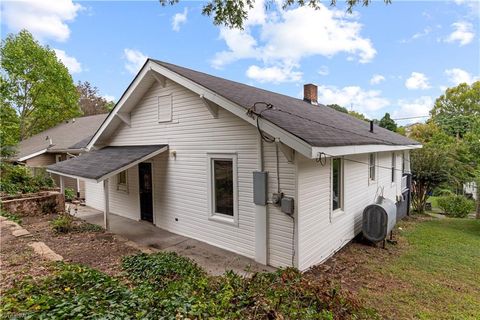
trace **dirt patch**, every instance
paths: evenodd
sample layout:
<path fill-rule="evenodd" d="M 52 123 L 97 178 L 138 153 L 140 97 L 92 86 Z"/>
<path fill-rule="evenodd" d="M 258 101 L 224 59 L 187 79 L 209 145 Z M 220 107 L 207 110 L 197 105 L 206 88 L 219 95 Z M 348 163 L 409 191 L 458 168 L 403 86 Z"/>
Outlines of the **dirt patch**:
<path fill-rule="evenodd" d="M 18 238 L 12 235 L 11 228 L 3 224 L 1 225 L 0 249 L 0 293 L 12 287 L 17 282 L 22 280 L 27 277 L 31 277 L 36 278 L 50 274 L 52 269 L 52 264 L 49 262 L 38 258 L 38 257 L 28 245 L 31 240 L 29 237 L 20 237 Z"/>
<path fill-rule="evenodd" d="M 125 244 L 124 240 L 119 239 L 114 235 L 103 230 L 97 231 L 87 231 L 63 233 L 58 233 L 52 230 L 51 223 L 58 215 L 54 214 L 34 216 L 28 216 L 22 217 L 22 226 L 31 232 L 34 239 L 42 241 L 54 251 L 63 257 L 65 262 L 78 263 L 97 269 L 110 275 L 118 275 L 121 271 L 120 264 L 123 256 L 139 253 L 139 251 Z M 77 223 L 82 223 L 80 220 L 75 218 Z"/>

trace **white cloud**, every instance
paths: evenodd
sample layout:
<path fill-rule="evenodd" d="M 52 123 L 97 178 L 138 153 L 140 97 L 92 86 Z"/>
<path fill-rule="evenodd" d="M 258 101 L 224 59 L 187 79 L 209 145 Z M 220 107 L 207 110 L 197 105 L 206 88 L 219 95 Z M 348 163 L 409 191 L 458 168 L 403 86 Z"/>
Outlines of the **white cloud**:
<path fill-rule="evenodd" d="M 262 83 L 267 82 L 276 83 L 289 82 L 293 82 L 301 80 L 302 76 L 301 72 L 293 70 L 294 66 L 288 67 L 280 67 L 276 66 L 263 68 L 255 65 L 251 65 L 246 72 L 247 77 Z"/>
<path fill-rule="evenodd" d="M 370 62 L 375 56 L 376 52 L 370 39 L 361 36 L 362 25 L 357 21 L 358 15 L 350 15 L 340 10 L 329 8 L 321 4 L 320 10 L 315 10 L 307 6 L 286 10 L 273 10 L 268 15 L 265 11 L 264 2 L 257 0 L 246 22 L 244 30 L 230 29 L 224 27 L 220 29 L 220 39 L 224 40 L 228 50 L 217 52 L 211 62 L 213 67 L 220 68 L 235 61 L 245 59 L 254 59 L 263 62 L 265 68 L 274 68 L 279 66 L 286 67 L 293 65 L 298 65 L 303 58 L 320 55 L 320 56 L 331 57 L 341 53 L 347 54 L 349 58 L 364 63 Z"/>
<path fill-rule="evenodd" d="M 184 13 L 177 13 L 173 16 L 172 21 L 172 29 L 177 32 L 181 30 L 180 29 L 181 25 L 186 23 L 187 21 L 188 8 L 185 8 L 183 12 Z"/>
<path fill-rule="evenodd" d="M 385 77 L 382 75 L 378 74 L 374 74 L 370 80 L 370 84 L 374 85 L 377 84 L 381 83 L 381 82 L 385 81 Z"/>
<path fill-rule="evenodd" d="M 74 57 L 67 55 L 65 51 L 58 49 L 53 49 L 55 52 L 57 57 L 67 68 L 71 74 L 76 73 L 82 72 L 82 70 L 81 63 Z"/>
<path fill-rule="evenodd" d="M 398 100 L 399 109 L 392 112 L 392 118 L 407 118 L 428 116 L 430 111 L 432 108 L 434 103 L 434 99 L 429 96 L 424 96 L 411 100 Z M 402 120 L 399 121 L 403 124 L 408 124 L 412 123 L 426 121 L 427 117 L 423 118 L 419 118 Z"/>
<path fill-rule="evenodd" d="M 445 70 L 445 73 L 448 77 L 450 82 L 455 86 L 460 84 L 461 83 L 465 83 L 470 84 L 477 80 L 478 80 L 479 77 L 475 77 L 471 75 L 471 74 L 464 70 L 459 68 L 451 68 L 453 69 L 449 69 Z"/>
<path fill-rule="evenodd" d="M 407 43 L 417 39 L 422 38 L 427 36 L 432 32 L 432 28 L 428 26 L 425 28 L 420 32 L 418 32 L 412 35 L 410 38 L 401 40 L 400 42 L 403 43 Z"/>
<path fill-rule="evenodd" d="M 383 97 L 381 91 L 377 90 L 364 90 L 357 86 L 349 86 L 341 88 L 333 86 L 328 86 L 320 85 L 318 92 L 319 96 L 318 101 L 323 104 L 337 104 L 348 109 L 352 107 L 355 111 L 363 113 L 367 116 L 371 116 L 372 112 L 382 109 L 390 104 L 389 100 Z"/>
<path fill-rule="evenodd" d="M 105 94 L 103 97 L 104 99 L 110 102 L 114 102 L 115 101 L 115 97 L 112 95 Z"/>
<path fill-rule="evenodd" d="M 37 38 L 41 40 L 46 39 L 53 39 L 59 41 L 66 41 L 70 35 L 70 30 L 66 22 L 72 22 L 83 7 L 79 4 L 75 3 L 71 0 L 17 0 L 15 1 L 3 1 L 2 8 L 2 18 L 7 26 L 13 31 L 16 32 L 22 29 L 27 29 Z"/>
<path fill-rule="evenodd" d="M 321 66 L 319 70 L 318 69 L 318 74 L 322 76 L 325 76 L 329 74 L 329 68 L 326 66 Z"/>
<path fill-rule="evenodd" d="M 125 50 L 124 48 L 124 56 L 126 60 L 125 64 L 125 68 L 132 74 L 136 74 L 144 64 L 148 57 L 138 50 L 126 48 Z"/>
<path fill-rule="evenodd" d="M 431 87 L 429 83 L 428 78 L 422 73 L 416 72 L 412 72 L 410 77 L 405 81 L 405 87 L 411 90 L 415 90 L 419 89 L 423 90 L 427 89 Z"/>
<path fill-rule="evenodd" d="M 460 46 L 463 46 L 469 44 L 473 39 L 475 35 L 474 31 L 473 30 L 473 26 L 471 23 L 464 21 L 460 21 L 452 24 L 452 26 L 454 30 L 445 40 L 447 42 L 451 43 L 455 42 L 459 42 Z"/>

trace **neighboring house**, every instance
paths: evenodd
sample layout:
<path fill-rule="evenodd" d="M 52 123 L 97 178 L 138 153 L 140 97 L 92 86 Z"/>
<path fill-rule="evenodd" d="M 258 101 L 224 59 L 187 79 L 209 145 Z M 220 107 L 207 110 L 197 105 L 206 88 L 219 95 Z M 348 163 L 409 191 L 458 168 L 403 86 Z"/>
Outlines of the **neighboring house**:
<path fill-rule="evenodd" d="M 476 182 L 473 181 L 468 183 L 463 184 L 463 190 L 464 194 L 471 197 L 476 200 L 477 200 L 477 186 Z"/>
<path fill-rule="evenodd" d="M 87 146 L 90 151 L 78 157 L 48 167 L 48 171 L 64 176 L 85 179 L 87 186 L 87 205 L 103 210 L 107 227 L 109 212 L 132 219 L 149 221 L 162 229 L 200 240 L 254 259 L 261 263 L 277 267 L 293 265 L 304 270 L 325 260 L 360 232 L 363 209 L 381 195 L 396 202 L 401 215 L 405 214 L 408 202 L 408 182 L 409 150 L 421 147 L 417 142 L 382 128 L 370 124 L 317 103 L 317 86 L 306 84 L 304 101 L 167 63 L 149 59 L 145 64 Z"/>
<path fill-rule="evenodd" d="M 12 160 L 19 163 L 22 163 L 31 168 L 33 173 L 36 174 L 40 171 L 44 171 L 46 166 L 52 164 L 63 161 L 82 153 L 90 140 L 107 116 L 107 114 L 96 115 L 77 118 L 66 121 L 22 141 L 17 146 L 17 151 L 16 155 Z M 80 197 L 84 198 L 85 194 L 84 186 L 84 182 L 78 179 L 71 178 L 64 179 L 65 187 L 71 188 L 80 193 Z M 60 180 L 58 175 L 52 174 L 55 183 L 59 186 Z"/>

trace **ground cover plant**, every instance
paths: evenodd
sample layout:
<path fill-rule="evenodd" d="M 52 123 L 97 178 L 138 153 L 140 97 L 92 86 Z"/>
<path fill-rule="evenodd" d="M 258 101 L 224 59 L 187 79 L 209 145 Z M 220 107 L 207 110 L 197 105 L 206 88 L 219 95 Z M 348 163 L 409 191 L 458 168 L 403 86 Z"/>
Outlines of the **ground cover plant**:
<path fill-rule="evenodd" d="M 295 269 L 285 269 L 270 273 L 255 274 L 251 279 L 229 272 L 219 277 L 208 276 L 200 267 L 190 260 L 173 253 L 162 252 L 150 255 L 141 254 L 124 258 L 123 265 L 125 275 L 123 279 L 109 276 L 88 267 L 59 263 L 53 276 L 35 280 L 30 279 L 22 282 L 6 292 L 1 298 L 2 318 L 22 317 L 26 319 L 47 317 L 60 319 L 83 318 L 96 318 L 111 319 L 118 318 L 157 319 L 205 319 L 209 318 L 250 319 L 371 319 L 377 317 L 373 311 L 363 308 L 353 299 L 332 288 L 323 288 L 317 285 L 313 286 Z"/>

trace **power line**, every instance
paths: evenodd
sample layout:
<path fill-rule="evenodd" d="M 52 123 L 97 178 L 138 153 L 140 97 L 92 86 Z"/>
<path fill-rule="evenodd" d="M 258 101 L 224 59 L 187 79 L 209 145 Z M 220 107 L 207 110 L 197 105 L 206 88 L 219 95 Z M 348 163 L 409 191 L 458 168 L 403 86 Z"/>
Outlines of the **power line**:
<path fill-rule="evenodd" d="M 395 121 L 402 120 L 407 120 L 411 119 L 426 118 L 431 116 L 429 115 L 424 115 L 426 116 L 422 116 L 408 117 L 399 118 L 391 119 Z"/>

